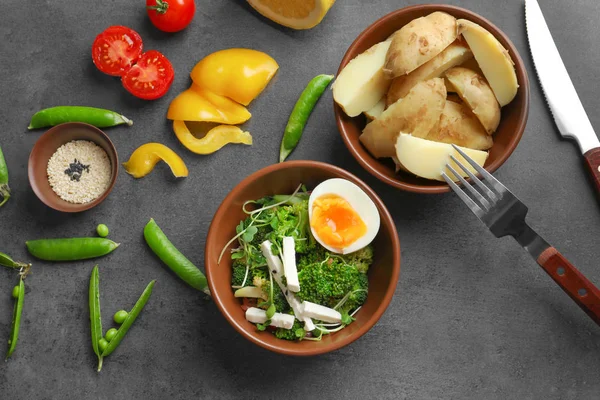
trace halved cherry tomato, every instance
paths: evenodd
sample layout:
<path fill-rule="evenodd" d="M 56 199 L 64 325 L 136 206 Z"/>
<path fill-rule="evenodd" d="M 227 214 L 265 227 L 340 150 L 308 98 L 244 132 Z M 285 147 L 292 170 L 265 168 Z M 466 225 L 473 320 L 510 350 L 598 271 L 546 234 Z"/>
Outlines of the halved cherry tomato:
<path fill-rule="evenodd" d="M 111 26 L 97 36 L 92 47 L 92 59 L 97 68 L 103 73 L 114 76 L 123 76 L 135 63 L 139 58 L 142 53 L 142 40 L 139 34 L 132 29 L 122 26 Z"/>
<path fill-rule="evenodd" d="M 147 13 L 152 23 L 159 29 L 166 32 L 177 32 L 182 30 L 189 25 L 193 18 L 195 13 L 195 5 L 194 0 L 146 0 Z"/>
<path fill-rule="evenodd" d="M 138 98 L 149 100 L 153 100 L 161 97 L 167 93 L 174 79 L 174 70 L 169 60 L 162 54 L 155 50 L 151 50 L 141 55 L 134 67 L 133 65 L 122 78 L 122 82 L 125 89 Z"/>

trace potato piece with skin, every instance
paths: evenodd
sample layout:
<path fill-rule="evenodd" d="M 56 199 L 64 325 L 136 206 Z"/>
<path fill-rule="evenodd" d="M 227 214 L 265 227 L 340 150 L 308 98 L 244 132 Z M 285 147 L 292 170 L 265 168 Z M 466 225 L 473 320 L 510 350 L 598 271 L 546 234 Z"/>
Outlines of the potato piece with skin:
<path fill-rule="evenodd" d="M 404 99 L 393 104 L 376 119 L 368 124 L 359 139 L 372 155 L 378 158 L 394 156 L 396 139 L 400 132 L 407 132 L 417 137 L 426 137 L 432 129 L 436 128 L 446 101 L 446 91 L 443 79 L 438 78 L 418 83 Z"/>
<path fill-rule="evenodd" d="M 462 34 L 471 49 L 478 64 L 491 87 L 500 105 L 504 106 L 510 103 L 516 95 L 519 87 L 513 61 L 508 52 L 496 38 L 488 31 L 479 25 L 467 20 L 462 19 L 457 21 L 459 34 Z"/>
<path fill-rule="evenodd" d="M 367 111 L 364 112 L 366 118 L 370 120 L 371 121 L 375 119 L 379 118 L 385 109 L 385 97 L 382 97 L 378 103 L 371 109 Z"/>
<path fill-rule="evenodd" d="M 493 139 L 487 133 L 477 118 L 466 105 L 447 100 L 440 119 L 439 129 L 431 131 L 425 139 L 443 143 L 448 143 L 477 150 L 487 150 L 491 148 L 493 144 Z"/>
<path fill-rule="evenodd" d="M 409 74 L 395 77 L 387 93 L 386 104 L 389 105 L 406 96 L 412 87 L 414 87 L 419 82 L 439 77 L 446 71 L 451 68 L 461 64 L 473 57 L 472 53 L 466 45 L 458 41 L 456 41 L 449 46 L 438 55 Z"/>
<path fill-rule="evenodd" d="M 400 29 L 393 35 L 390 47 L 387 53 L 385 64 L 383 71 L 391 78 L 408 74 L 435 57 L 457 39 L 457 26 L 455 17 L 443 12 L 435 12 L 427 16 L 415 19 Z"/>
<path fill-rule="evenodd" d="M 406 134 L 400 134 L 396 143 L 396 148 L 397 152 L 396 156 L 401 168 L 417 176 L 428 179 L 441 181 L 445 181 L 441 174 L 444 172 L 455 181 L 459 181 L 446 166 L 448 164 L 465 178 L 469 176 L 450 158 L 453 156 L 473 173 L 476 174 L 474 168 L 453 148 L 451 144 L 444 143 L 440 143 L 416 137 Z M 487 152 L 465 148 L 460 148 L 479 165 L 483 166 L 487 160 L 488 154 Z"/>
<path fill-rule="evenodd" d="M 494 94 L 484 77 L 468 69 L 460 67 L 456 67 L 447 71 L 446 76 L 448 80 L 456 90 L 461 99 L 468 105 L 486 130 L 490 135 L 494 133 L 500 122 L 501 114 L 500 107 Z"/>
<path fill-rule="evenodd" d="M 339 74 L 332 86 L 334 100 L 344 111 L 349 117 L 354 117 L 373 108 L 388 90 L 391 81 L 383 72 L 382 68 L 391 42 L 387 41 L 376 44 L 349 62 Z"/>

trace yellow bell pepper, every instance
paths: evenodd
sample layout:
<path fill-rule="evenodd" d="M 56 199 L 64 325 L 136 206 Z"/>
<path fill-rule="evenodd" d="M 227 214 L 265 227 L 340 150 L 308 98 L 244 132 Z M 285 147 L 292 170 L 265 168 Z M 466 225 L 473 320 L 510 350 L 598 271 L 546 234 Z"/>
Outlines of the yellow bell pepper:
<path fill-rule="evenodd" d="M 239 48 L 233 48 L 214 52 L 203 59 L 192 69 L 191 76 L 194 83 L 219 95 L 228 97 L 246 106 L 261 93 L 277 71 L 279 67 L 276 61 L 265 53 L 255 50 Z"/>
<path fill-rule="evenodd" d="M 142 178 L 151 172 L 156 164 L 161 160 L 168 164 L 175 177 L 188 177 L 188 170 L 184 162 L 176 153 L 166 146 L 159 143 L 148 143 L 139 147 L 133 152 L 128 161 L 123 164 L 127 172 L 135 178 Z"/>
<path fill-rule="evenodd" d="M 252 145 L 252 137 L 249 132 L 244 132 L 238 126 L 220 125 L 211 129 L 203 138 L 199 139 L 193 135 L 184 121 L 175 120 L 173 123 L 173 128 L 176 135 L 180 142 L 188 149 L 197 154 L 210 154 L 215 152 L 224 146 L 229 143 L 236 143 Z"/>
<path fill-rule="evenodd" d="M 202 121 L 229 124 L 239 124 L 248 120 L 251 116 L 250 112 L 243 106 L 225 97 L 218 95 L 196 85 L 192 84 L 190 88 L 179 94 L 171 103 L 167 114 L 167 118 L 173 120 L 196 121 Z"/>

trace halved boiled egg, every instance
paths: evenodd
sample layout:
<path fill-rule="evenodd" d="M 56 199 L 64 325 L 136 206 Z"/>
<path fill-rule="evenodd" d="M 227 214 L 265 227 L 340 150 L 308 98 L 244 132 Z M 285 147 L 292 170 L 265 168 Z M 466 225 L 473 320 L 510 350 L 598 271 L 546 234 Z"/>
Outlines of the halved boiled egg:
<path fill-rule="evenodd" d="M 309 199 L 309 215 L 311 231 L 316 240 L 326 249 L 335 253 L 346 254 L 357 251 L 370 244 L 378 233 L 380 225 L 380 217 L 377 207 L 365 192 L 355 184 L 345 179 L 334 178 L 325 181 L 314 188 Z"/>

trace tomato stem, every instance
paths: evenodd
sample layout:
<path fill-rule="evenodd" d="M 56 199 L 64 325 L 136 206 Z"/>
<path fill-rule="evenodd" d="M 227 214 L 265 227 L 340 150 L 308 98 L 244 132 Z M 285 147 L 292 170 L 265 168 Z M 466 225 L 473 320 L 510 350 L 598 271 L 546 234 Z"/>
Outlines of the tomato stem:
<path fill-rule="evenodd" d="M 164 14 L 168 11 L 169 6 L 168 2 L 164 0 L 156 0 L 156 5 L 154 6 L 148 6 L 147 8 L 151 10 L 155 10 L 159 14 Z"/>

